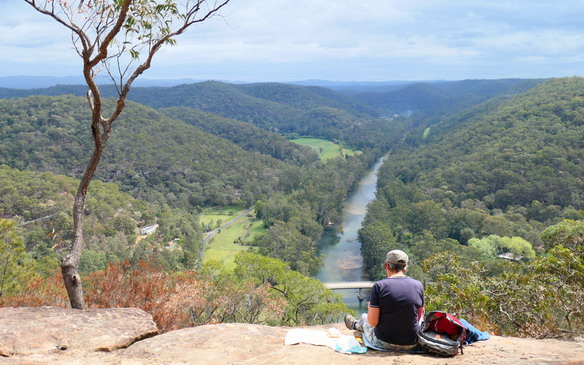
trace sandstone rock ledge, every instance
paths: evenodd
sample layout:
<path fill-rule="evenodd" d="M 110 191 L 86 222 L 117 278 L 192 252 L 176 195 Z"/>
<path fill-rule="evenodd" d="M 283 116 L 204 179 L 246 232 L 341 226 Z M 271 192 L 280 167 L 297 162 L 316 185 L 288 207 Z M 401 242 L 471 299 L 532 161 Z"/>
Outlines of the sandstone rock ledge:
<path fill-rule="evenodd" d="M 222 324 L 183 329 L 152 337 L 157 332 L 150 315 L 137 309 L 94 309 L 83 311 L 48 307 L 38 308 L 0 308 L 0 364 L 207 364 L 377 364 L 381 362 L 391 364 L 578 364 L 584 365 L 584 343 L 525 339 L 493 336 L 490 340 L 465 347 L 465 353 L 454 358 L 442 358 L 433 356 L 370 351 L 363 355 L 344 355 L 325 347 L 301 344 L 292 346 L 283 346 L 284 336 L 290 328 L 243 324 Z M 344 334 L 351 334 L 342 324 L 334 324 Z M 325 329 L 332 326 L 320 326 L 313 329 Z"/>
<path fill-rule="evenodd" d="M 84 352 L 111 351 L 126 347 L 139 340 L 158 334 L 158 330 L 150 314 L 136 308 L 90 309 L 84 311 L 51 307 L 30 307 L 12 308 L 0 308 L 0 354 L 5 356 L 16 355 L 25 355 L 61 351 L 80 351 Z"/>

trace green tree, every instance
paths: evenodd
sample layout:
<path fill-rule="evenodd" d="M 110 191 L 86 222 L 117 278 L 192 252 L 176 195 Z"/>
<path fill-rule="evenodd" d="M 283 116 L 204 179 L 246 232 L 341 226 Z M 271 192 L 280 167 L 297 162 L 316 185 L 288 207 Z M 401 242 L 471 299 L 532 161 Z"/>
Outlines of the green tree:
<path fill-rule="evenodd" d="M 533 259 L 537 256 L 531 244 L 531 243 L 520 237 L 502 237 L 499 242 L 499 249 L 504 252 L 509 252 L 517 256 L 521 256 L 527 259 Z"/>
<path fill-rule="evenodd" d="M 298 226 L 292 223 L 277 222 L 268 229 L 269 230 L 254 240 L 254 245 L 258 247 L 261 254 L 282 260 L 290 265 L 292 269 L 300 272 L 306 275 L 312 275 L 316 273 L 320 267 L 321 261 L 317 254 L 312 240 L 308 237 L 304 235 L 298 230 Z"/>
<path fill-rule="evenodd" d="M 562 245 L 567 248 L 581 253 L 584 252 L 584 220 L 569 220 L 569 219 L 549 227 L 544 230 L 542 234 L 542 239 L 546 247 L 550 248 L 558 245 Z"/>
<path fill-rule="evenodd" d="M 568 334 L 576 334 L 581 333 L 584 329 L 584 257 L 578 251 L 558 245 L 548 251 L 546 255 L 535 260 L 532 265 L 535 280 L 541 279 L 546 288 L 545 301 L 549 303 L 554 303 L 549 310 L 549 316 L 554 319 L 555 332 L 559 331 L 566 330 Z"/>
<path fill-rule="evenodd" d="M 431 230 L 437 238 L 444 238 L 446 235 L 445 212 L 438 203 L 428 200 L 398 207 L 399 215 L 403 216 L 404 224 L 412 233 L 417 234 L 421 233 L 425 229 Z"/>
<path fill-rule="evenodd" d="M 520 237 L 501 237 L 493 234 L 491 235 L 480 239 L 476 238 L 473 238 L 468 241 L 468 245 L 477 249 L 482 253 L 485 258 L 495 258 L 498 254 L 511 253 L 515 256 L 519 257 L 520 256 L 529 260 L 533 260 L 535 257 L 535 252 L 529 242 Z"/>
<path fill-rule="evenodd" d="M 474 232 L 472 229 L 467 227 L 468 228 L 464 228 L 460 231 L 459 240 L 461 244 L 466 245 L 468 244 L 469 240 L 473 238 L 475 233 Z"/>
<path fill-rule="evenodd" d="M 531 243 L 520 237 L 502 237 L 495 235 L 491 235 L 480 239 L 474 238 L 469 241 L 469 246 L 478 249 L 482 254 L 484 258 L 495 258 L 498 254 L 511 253 L 516 256 L 520 256 L 527 259 L 533 259 L 537 256 L 531 244 Z"/>
<path fill-rule="evenodd" d="M 21 288 L 26 286 L 26 282 L 34 278 L 34 261 L 27 256 L 22 238 L 17 233 L 14 221 L 5 219 L 0 219 L 0 297 L 6 296 L 16 293 Z"/>
<path fill-rule="evenodd" d="M 447 311 L 466 318 L 484 318 L 488 307 L 489 299 L 484 287 L 484 267 L 475 261 L 466 262 L 457 254 L 453 252 L 443 252 L 432 256 L 422 262 L 423 271 L 430 277 L 430 282 L 425 289 L 427 310 L 440 310 Z"/>
<path fill-rule="evenodd" d="M 572 337 L 579 334 L 584 328 L 584 259 L 576 252 L 559 245 L 549 250 L 546 254 L 536 258 L 527 264 L 500 261 L 501 269 L 496 275 L 491 275 L 484 265 L 470 258 L 463 258 L 455 252 L 445 252 L 432 256 L 423 262 L 424 270 L 430 281 L 426 288 L 427 306 L 429 310 L 446 310 L 463 316 L 473 322 L 482 323 L 489 328 L 506 335 L 517 335 L 535 337 Z"/>
<path fill-rule="evenodd" d="M 339 295 L 326 288 L 319 280 L 305 276 L 298 272 L 290 270 L 289 266 L 280 260 L 246 252 L 242 252 L 236 256 L 235 261 L 237 265 L 235 272 L 236 276 L 243 279 L 254 280 L 258 285 L 269 284 L 272 292 L 287 302 L 280 321 L 280 325 L 299 325 L 324 324 L 338 321 L 341 315 L 350 311 L 342 301 Z"/>
<path fill-rule="evenodd" d="M 91 1 L 77 0 L 70 1 L 60 0 L 24 0 L 37 11 L 48 16 L 71 31 L 73 44 L 83 63 L 83 76 L 88 87 L 87 98 L 91 115 L 91 126 L 94 145 L 92 154 L 79 185 L 73 209 L 73 223 L 74 235 L 71 253 L 63 257 L 61 267 L 66 288 L 73 308 L 84 309 L 83 290 L 78 268 L 83 248 L 83 218 L 88 189 L 112 131 L 112 124 L 124 110 L 126 98 L 133 82 L 145 71 L 150 68 L 155 54 L 166 44 L 175 44 L 175 37 L 186 31 L 190 26 L 204 21 L 218 12 L 230 0 L 221 0 L 217 2 L 209 2 L 205 0 L 181 1 L 163 0 L 157 1 L 135 0 L 95 0 Z M 100 89 L 95 79 L 101 69 L 106 70 L 117 90 L 118 96 L 113 110 L 105 110 Z M 141 51 L 144 57 L 140 61 Z"/>
<path fill-rule="evenodd" d="M 473 238 L 468 241 L 468 246 L 475 248 L 486 258 L 492 258 L 496 257 L 498 248 L 498 242 L 499 236 L 492 235 L 490 236 L 484 237 L 480 239 L 477 238 Z"/>
<path fill-rule="evenodd" d="M 362 243 L 361 248 L 361 252 L 364 259 L 365 266 L 370 276 L 374 279 L 381 279 L 385 273 L 385 272 L 381 265 L 382 265 L 388 252 L 393 249 L 404 249 L 395 239 L 391 230 L 388 224 L 380 221 L 375 221 L 375 222 L 365 225 L 358 232 L 360 242 Z"/>

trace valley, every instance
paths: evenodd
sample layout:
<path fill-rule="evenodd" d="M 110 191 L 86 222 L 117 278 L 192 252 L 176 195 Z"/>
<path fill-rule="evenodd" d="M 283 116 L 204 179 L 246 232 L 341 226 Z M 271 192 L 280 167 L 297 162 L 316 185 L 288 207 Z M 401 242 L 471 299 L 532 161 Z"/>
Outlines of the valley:
<path fill-rule="evenodd" d="M 282 325 L 328 323 L 349 309 L 339 296 L 324 289 L 315 276 L 326 282 L 322 272 L 338 265 L 357 280 L 364 274 L 373 280 L 381 278 L 380 261 L 389 249 L 407 250 L 412 260 L 409 275 L 427 283 L 428 307 L 453 309 L 499 333 L 532 336 L 543 326 L 535 312 L 550 320 L 549 336 L 577 332 L 582 324 L 581 239 L 584 235 L 584 129 L 583 79 L 577 77 L 545 80 L 478 80 L 392 85 L 391 89 L 335 91 L 321 87 L 275 83 L 229 84 L 214 81 L 168 87 L 133 88 L 126 109 L 117 120 L 90 191 L 85 216 L 85 246 L 79 271 L 89 280 L 94 303 L 115 303 L 100 288 L 122 272 L 125 281 L 135 275 L 165 277 L 165 282 L 152 281 L 177 305 L 174 310 L 194 313 L 172 288 L 184 286 L 201 297 L 196 318 L 184 317 L 181 325 L 243 320 Z M 72 240 L 71 208 L 75 189 L 92 144 L 82 86 L 61 85 L 42 89 L 0 89 L 0 219 L 5 264 L 0 299 L 2 305 L 34 303 L 47 305 L 59 299 L 58 289 L 39 286 L 39 282 L 58 282 L 58 263 Z M 353 210 L 351 200 L 378 168 L 378 178 Z M 136 229 L 156 224 L 158 229 L 136 243 Z M 361 219 L 350 230 L 347 219 L 357 209 Z M 328 238 L 339 252 L 330 255 L 321 243 Z M 335 255 L 352 262 L 344 266 L 328 260 Z M 564 306 L 543 306 L 542 298 L 551 298 Z M 257 300 L 234 304 L 244 294 Z M 507 253 L 520 258 L 513 262 L 499 258 Z M 556 282 L 562 282 L 566 291 L 553 291 Z M 241 214 L 241 218 L 228 227 L 222 225 Z M 103 85 L 104 96 L 116 91 Z M 351 244 L 351 252 L 336 239 Z M 205 236 L 217 229 L 208 242 Z"/>

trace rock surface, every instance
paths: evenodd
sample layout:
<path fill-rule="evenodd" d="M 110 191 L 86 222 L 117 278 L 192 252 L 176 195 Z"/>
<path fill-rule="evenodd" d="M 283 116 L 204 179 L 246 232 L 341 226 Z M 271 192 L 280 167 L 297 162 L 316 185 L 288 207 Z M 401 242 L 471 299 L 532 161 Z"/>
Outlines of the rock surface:
<path fill-rule="evenodd" d="M 6 356 L 35 354 L 59 351 L 81 351 L 85 352 L 104 351 L 111 351 L 129 346 L 136 341 L 158 334 L 158 330 L 149 313 L 133 308 L 89 309 L 84 311 L 69 309 L 49 307 L 28 307 L 16 308 L 0 308 L 0 355 Z"/>
<path fill-rule="evenodd" d="M 386 363 L 391 364 L 559 364 L 584 365 L 584 343 L 549 340 L 538 340 L 493 336 L 489 340 L 466 347 L 464 353 L 453 358 L 443 358 L 427 355 L 369 351 L 362 355 L 347 355 L 336 352 L 326 347 L 303 344 L 288 346 L 283 345 L 285 335 L 290 328 L 243 324 L 227 324 L 209 325 L 179 330 L 138 341 L 126 348 L 131 342 L 129 334 L 138 332 L 138 328 L 144 328 L 143 335 L 136 335 L 134 339 L 152 334 L 151 329 L 146 323 L 152 324 L 150 315 L 136 309 L 108 309 L 80 311 L 44 307 L 46 308 L 0 308 L 0 343 L 5 354 L 5 343 L 15 344 L 9 357 L 0 357 L 0 364 L 120 364 L 125 365 L 144 364 L 372 364 Z M 328 326 L 317 326 L 308 328 L 322 330 L 332 327 L 339 329 L 343 334 L 352 334 L 341 323 Z M 58 350 L 56 346 L 66 342 L 70 348 Z M 59 330 L 59 326 L 65 326 L 67 330 Z"/>

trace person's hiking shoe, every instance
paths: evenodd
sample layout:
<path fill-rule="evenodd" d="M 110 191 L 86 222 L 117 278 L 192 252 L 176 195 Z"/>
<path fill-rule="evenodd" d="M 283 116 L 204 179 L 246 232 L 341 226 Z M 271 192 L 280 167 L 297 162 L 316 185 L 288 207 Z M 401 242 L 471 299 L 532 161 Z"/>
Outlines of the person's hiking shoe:
<path fill-rule="evenodd" d="M 361 331 L 363 330 L 361 325 L 360 324 L 352 315 L 348 314 L 346 316 L 345 314 L 344 320 L 346 327 L 351 330 L 356 330 Z"/>

